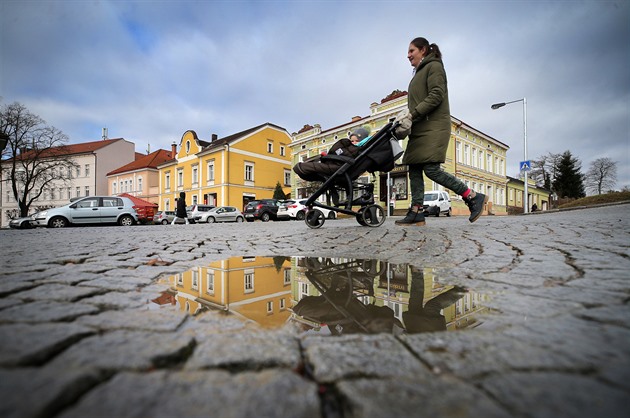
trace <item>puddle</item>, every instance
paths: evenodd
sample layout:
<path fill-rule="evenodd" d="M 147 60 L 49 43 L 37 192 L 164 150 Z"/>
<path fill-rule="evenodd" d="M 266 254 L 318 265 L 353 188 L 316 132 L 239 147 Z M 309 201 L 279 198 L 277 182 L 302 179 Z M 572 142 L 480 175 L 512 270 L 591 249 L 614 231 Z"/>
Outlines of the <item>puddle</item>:
<path fill-rule="evenodd" d="M 463 329 L 480 325 L 479 314 L 489 311 L 483 304 L 489 297 L 465 288 L 435 281 L 433 269 L 419 269 L 406 264 L 395 264 L 379 260 L 367 259 L 295 257 L 233 257 L 175 275 L 162 281 L 170 287 L 152 301 L 152 308 L 165 308 L 178 309 L 193 315 L 202 315 L 209 310 L 218 310 L 246 321 L 253 321 L 262 328 L 270 329 L 283 327 L 288 323 L 296 324 L 306 332 L 327 335 L 336 335 L 354 333 L 414 333 Z"/>

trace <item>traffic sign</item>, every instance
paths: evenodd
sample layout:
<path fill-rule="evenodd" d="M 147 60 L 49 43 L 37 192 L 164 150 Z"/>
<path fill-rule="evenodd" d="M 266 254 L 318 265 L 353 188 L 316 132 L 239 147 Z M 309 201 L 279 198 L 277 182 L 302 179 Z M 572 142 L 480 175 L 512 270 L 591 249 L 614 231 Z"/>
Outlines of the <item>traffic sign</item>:
<path fill-rule="evenodd" d="M 519 163 L 519 167 L 520 171 L 524 171 L 528 172 L 531 171 L 531 161 L 529 160 L 525 161 L 523 161 Z"/>

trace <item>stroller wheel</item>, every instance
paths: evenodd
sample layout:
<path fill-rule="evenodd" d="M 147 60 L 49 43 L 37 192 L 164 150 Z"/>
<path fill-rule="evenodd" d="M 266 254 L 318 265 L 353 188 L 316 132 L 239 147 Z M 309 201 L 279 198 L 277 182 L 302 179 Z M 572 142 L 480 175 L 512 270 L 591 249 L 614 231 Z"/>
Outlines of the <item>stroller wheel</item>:
<path fill-rule="evenodd" d="M 304 219 L 307 226 L 313 229 L 320 228 L 325 222 L 325 217 L 322 211 L 318 209 L 312 209 L 307 212 Z"/>
<path fill-rule="evenodd" d="M 359 215 L 357 215 L 357 221 L 362 225 L 372 227 L 377 227 L 381 225 L 385 222 L 386 216 L 386 212 L 381 206 L 373 204 L 360 209 L 359 211 Z"/>

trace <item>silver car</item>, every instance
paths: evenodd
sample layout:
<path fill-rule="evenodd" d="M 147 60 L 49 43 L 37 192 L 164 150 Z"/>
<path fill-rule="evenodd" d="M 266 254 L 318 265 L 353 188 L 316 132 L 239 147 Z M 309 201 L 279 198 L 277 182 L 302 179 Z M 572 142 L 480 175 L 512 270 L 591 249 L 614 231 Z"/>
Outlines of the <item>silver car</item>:
<path fill-rule="evenodd" d="M 77 199 L 66 205 L 38 212 L 32 215 L 35 226 L 57 228 L 66 227 L 70 225 L 99 224 L 115 224 L 126 226 L 132 225 L 138 222 L 138 215 L 132 201 L 128 197 L 108 196 L 90 196 Z"/>
<path fill-rule="evenodd" d="M 196 222 L 214 223 L 217 222 L 244 222 L 244 217 L 242 212 L 235 207 L 229 206 L 223 206 L 210 209 L 210 210 L 199 215 L 194 218 Z"/>

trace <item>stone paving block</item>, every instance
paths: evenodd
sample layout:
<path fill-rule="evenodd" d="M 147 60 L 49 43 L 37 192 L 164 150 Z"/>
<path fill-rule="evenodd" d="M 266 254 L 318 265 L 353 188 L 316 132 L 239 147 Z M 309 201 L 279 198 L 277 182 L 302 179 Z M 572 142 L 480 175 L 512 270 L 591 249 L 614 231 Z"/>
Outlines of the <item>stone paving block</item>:
<path fill-rule="evenodd" d="M 63 285 L 65 284 L 42 284 L 31 289 L 15 293 L 14 293 L 9 297 L 27 301 L 49 301 L 72 302 L 83 298 L 105 292 L 103 290 L 95 288 L 91 288 Z"/>
<path fill-rule="evenodd" d="M 135 280 L 132 273 L 127 273 L 124 277 L 118 277 L 106 276 L 86 282 L 79 283 L 77 286 L 94 287 L 107 290 L 123 292 L 128 291 L 133 291 L 138 289 L 151 283 L 151 279 Z"/>
<path fill-rule="evenodd" d="M 121 373 L 105 384 L 96 388 L 81 399 L 77 405 L 61 414 L 60 418 L 81 417 L 156 417 L 186 417 L 219 416 L 223 418 L 273 417 L 290 416 L 294 418 L 317 418 L 321 417 L 316 385 L 287 370 L 266 370 L 261 372 L 247 372 L 234 375 L 223 371 L 181 372 L 166 373 L 161 371 L 145 374 Z"/>
<path fill-rule="evenodd" d="M 83 303 L 96 306 L 104 310 L 140 309 L 147 309 L 152 304 L 151 299 L 155 298 L 155 295 L 134 290 L 135 291 L 118 292 L 120 291 L 109 291 L 106 293 L 83 299 L 80 301 Z"/>
<path fill-rule="evenodd" d="M 4 296 L 36 287 L 37 285 L 31 281 L 15 281 L 15 282 L 7 280 L 0 276 L 0 296 Z"/>
<path fill-rule="evenodd" d="M 11 307 L 0 311 L 0 324 L 5 323 L 38 323 L 47 322 L 70 321 L 80 316 L 85 315 L 93 314 L 99 311 L 98 307 L 77 302 L 70 303 L 53 301 L 37 301 L 30 303 L 26 303 Z"/>
<path fill-rule="evenodd" d="M 482 388 L 489 392 L 516 416 L 541 417 L 591 417 L 624 418 L 628 416 L 628 393 L 609 386 L 582 375 L 547 372 L 523 372 L 521 373 L 508 373 L 488 378 L 481 383 Z"/>
<path fill-rule="evenodd" d="M 620 304 L 616 305 L 611 305 L 587 309 L 575 314 L 577 316 L 584 319 L 594 321 L 598 323 L 605 324 L 615 325 L 629 329 L 630 329 L 630 305 L 626 304 Z"/>
<path fill-rule="evenodd" d="M 58 371 L 45 368 L 21 368 L 19 369 L 0 369 L 0 412 L 0 416 L 7 418 L 40 417 L 52 416 L 56 412 L 74 401 L 82 394 L 104 378 L 93 372 L 85 371 L 67 370 L 62 373 Z"/>
<path fill-rule="evenodd" d="M 0 366 L 14 366 L 38 364 L 43 362 L 52 357 L 67 347 L 87 336 L 92 334 L 93 330 L 86 327 L 70 323 L 53 323 L 49 324 L 37 324 L 33 325 L 25 324 L 0 325 Z"/>
<path fill-rule="evenodd" d="M 6 298 L 2 298 L 1 300 L 0 298 L 0 310 L 8 308 L 14 306 L 22 304 L 23 302 L 17 299 Z"/>
<path fill-rule="evenodd" d="M 429 377 L 431 372 L 397 340 L 392 335 L 386 334 L 378 335 L 352 335 L 337 337 L 305 337 L 302 341 L 302 345 L 306 362 L 312 367 L 312 373 L 316 381 L 327 383 L 342 379 L 354 377 L 385 377 L 404 376 Z"/>
<path fill-rule="evenodd" d="M 98 273 L 75 270 L 67 267 L 64 271 L 36 281 L 37 284 L 42 284 L 57 283 L 69 285 L 75 285 L 82 282 L 88 282 L 91 280 L 96 279 L 102 277 L 102 275 Z"/>
<path fill-rule="evenodd" d="M 230 333 L 248 329 L 248 323 L 237 317 L 220 311 L 210 311 L 199 315 L 195 316 L 193 320 L 187 322 L 184 327 L 189 335 L 194 335 L 195 339 L 199 342 L 215 338 L 216 334 L 225 333 Z"/>
<path fill-rule="evenodd" d="M 193 354 L 184 367 L 189 370 L 215 368 L 219 367 L 224 368 L 261 369 L 267 367 L 282 367 L 292 369 L 297 369 L 301 362 L 301 355 L 300 346 L 296 336 L 287 332 L 279 331 L 268 331 L 246 332 L 238 332 L 217 334 L 212 338 L 198 344 Z"/>
<path fill-rule="evenodd" d="M 400 336 L 399 338 L 405 343 L 436 373 L 450 373 L 465 379 L 474 379 L 488 374 L 501 373 L 511 370 L 563 369 L 570 370 L 574 369 L 580 370 L 579 366 L 561 353 L 556 352 L 544 346 L 539 346 L 514 338 L 508 338 L 492 333 L 472 331 L 428 333 Z M 581 368 L 588 367 L 582 363 Z"/>
<path fill-rule="evenodd" d="M 84 316 L 76 320 L 76 323 L 100 330 L 113 330 L 120 329 L 155 331 L 161 332 L 168 331 L 174 331 L 181 326 L 188 316 L 185 312 L 162 309 L 150 310 L 146 309 L 142 310 L 107 311 L 96 315 Z"/>
<path fill-rule="evenodd" d="M 96 335 L 85 339 L 74 345 L 53 360 L 49 365 L 60 370 L 71 368 L 92 368 L 102 370 L 145 370 L 155 367 L 161 367 L 183 361 L 188 357 L 194 345 L 194 339 L 190 337 L 167 332 L 152 332 L 119 330 L 108 332 L 102 335 Z"/>
<path fill-rule="evenodd" d="M 344 417 L 349 418 L 417 417 L 467 417 L 474 418 L 511 417 L 510 413 L 499 406 L 481 391 L 470 385 L 451 379 L 435 376 L 419 376 L 415 378 L 393 379 L 359 379 L 347 381 L 342 381 L 336 384 L 343 404 Z"/>

